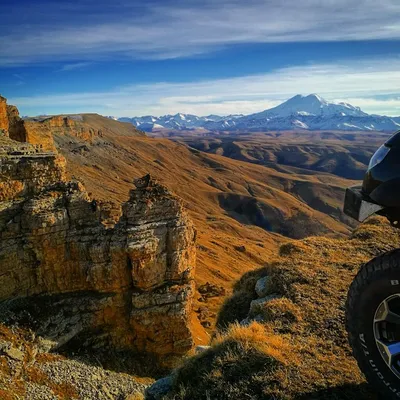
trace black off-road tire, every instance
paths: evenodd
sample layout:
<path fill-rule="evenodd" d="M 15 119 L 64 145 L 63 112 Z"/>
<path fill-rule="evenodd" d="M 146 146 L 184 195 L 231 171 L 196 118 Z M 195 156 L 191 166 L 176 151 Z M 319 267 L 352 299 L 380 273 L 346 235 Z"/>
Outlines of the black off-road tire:
<path fill-rule="evenodd" d="M 349 342 L 359 366 L 370 384 L 378 391 L 382 393 L 384 399 L 400 399 L 400 379 L 390 368 L 383 358 L 378 348 L 374 331 L 374 320 L 376 311 L 385 300 L 392 295 L 400 294 L 400 248 L 374 258 L 362 267 L 352 283 L 349 290 L 346 307 L 346 326 L 349 336 Z"/>

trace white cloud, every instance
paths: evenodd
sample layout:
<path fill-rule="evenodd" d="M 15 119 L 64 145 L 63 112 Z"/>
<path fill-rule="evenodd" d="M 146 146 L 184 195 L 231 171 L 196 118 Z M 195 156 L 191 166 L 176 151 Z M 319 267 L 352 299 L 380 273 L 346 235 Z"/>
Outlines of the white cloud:
<path fill-rule="evenodd" d="M 87 62 L 76 62 L 78 63 L 73 63 L 65 64 L 60 70 L 61 72 L 68 71 L 76 70 L 85 68 L 91 65 L 93 63 Z"/>
<path fill-rule="evenodd" d="M 183 3 L 168 1 L 164 7 L 149 3 L 147 8 L 137 11 L 130 1 L 116 2 L 118 6 L 99 16 L 91 3 L 87 10 L 76 4 L 76 10 L 56 2 L 54 6 L 60 7 L 58 18 L 53 15 L 58 12 L 51 5 L 41 6 L 38 2 L 36 14 L 41 15 L 40 24 L 21 25 L 16 29 L 1 29 L 6 33 L 0 34 L 0 65 L 49 60 L 65 60 L 71 57 L 87 60 L 111 57 L 174 58 L 209 52 L 229 45 L 249 43 L 264 43 L 384 39 L 400 39 L 400 2 L 396 0 L 313 0 L 249 0 L 245 1 L 231 0 L 193 2 L 189 0 Z"/>
<path fill-rule="evenodd" d="M 275 106 L 279 102 L 299 93 L 304 94 L 317 93 L 328 99 L 335 99 L 349 102 L 356 106 L 360 106 L 368 112 L 377 112 L 389 115 L 400 115 L 399 107 L 400 81 L 400 58 L 393 58 L 346 63 L 308 65 L 285 68 L 259 75 L 253 75 L 234 78 L 181 83 L 167 83 L 163 82 L 137 85 L 128 85 L 105 92 L 77 93 L 14 98 L 8 101 L 20 107 L 23 114 L 71 112 L 96 112 L 109 115 L 130 116 L 150 114 L 157 115 L 181 112 L 201 115 L 213 113 L 227 114 L 236 113 L 251 113 Z"/>
<path fill-rule="evenodd" d="M 387 115 L 394 116 L 400 116 L 400 96 L 396 96 L 394 97 L 385 99 L 373 98 L 355 98 L 351 97 L 344 99 L 334 99 L 335 102 L 339 102 L 344 101 L 351 104 L 359 106 L 363 110 L 371 114 Z"/>

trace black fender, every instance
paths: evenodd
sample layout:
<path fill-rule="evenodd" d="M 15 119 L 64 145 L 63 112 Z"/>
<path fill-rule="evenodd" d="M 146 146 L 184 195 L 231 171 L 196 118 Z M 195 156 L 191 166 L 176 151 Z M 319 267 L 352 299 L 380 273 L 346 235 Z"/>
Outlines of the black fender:
<path fill-rule="evenodd" d="M 372 191 L 369 195 L 372 201 L 382 206 L 390 208 L 400 208 L 400 177 L 398 178 L 394 178 L 380 184 Z"/>

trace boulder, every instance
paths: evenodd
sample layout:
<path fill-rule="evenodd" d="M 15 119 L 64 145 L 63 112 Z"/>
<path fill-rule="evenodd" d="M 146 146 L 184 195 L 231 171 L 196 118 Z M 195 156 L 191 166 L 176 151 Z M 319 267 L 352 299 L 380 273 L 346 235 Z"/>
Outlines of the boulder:
<path fill-rule="evenodd" d="M 256 282 L 255 289 L 255 290 L 259 298 L 263 298 L 263 297 L 267 296 L 269 289 L 268 284 L 269 280 L 270 280 L 268 276 L 266 276 L 261 278 Z"/>
<path fill-rule="evenodd" d="M 199 354 L 206 351 L 212 347 L 210 346 L 203 345 L 199 345 L 197 346 L 196 346 L 195 350 L 196 354 Z"/>
<path fill-rule="evenodd" d="M 169 376 L 168 376 L 158 380 L 154 383 L 148 388 L 146 390 L 145 395 L 145 399 L 148 400 L 162 400 L 168 393 L 172 388 L 173 380 L 173 376 L 171 375 Z"/>

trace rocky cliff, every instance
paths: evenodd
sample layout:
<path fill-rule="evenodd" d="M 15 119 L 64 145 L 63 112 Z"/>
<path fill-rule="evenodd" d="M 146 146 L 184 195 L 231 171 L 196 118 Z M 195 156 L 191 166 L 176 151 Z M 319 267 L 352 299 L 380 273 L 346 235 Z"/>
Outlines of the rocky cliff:
<path fill-rule="evenodd" d="M 53 150 L 54 144 L 49 139 L 48 131 L 44 133 L 44 147 L 40 142 L 40 122 L 34 126 L 35 138 L 30 144 L 17 141 L 11 127 L 19 120 L 18 113 L 10 119 L 10 107 L 0 98 L 0 123 L 3 134 L 0 138 L 0 322 L 27 325 L 43 338 L 48 350 L 67 346 L 71 343 L 89 344 L 96 338 L 96 346 L 112 344 L 118 347 L 163 356 L 184 354 L 193 344 L 189 320 L 193 294 L 192 274 L 195 263 L 195 230 L 179 199 L 148 175 L 135 181 L 136 188 L 130 192 L 129 200 L 123 204 L 120 218 L 112 224 L 103 220 L 102 204 L 93 200 L 78 181 L 67 181 L 65 177 L 65 160 Z M 23 139 L 32 138 L 28 132 Z"/>
<path fill-rule="evenodd" d="M 90 143 L 99 142 L 107 133 L 113 136 L 117 135 L 133 137 L 146 135 L 128 123 L 123 123 L 95 114 L 78 114 L 74 115 L 62 115 L 26 118 L 22 121 L 26 132 L 26 137 L 25 141 L 32 143 L 40 143 L 45 149 L 54 150 L 53 137 L 69 139 L 72 137 Z"/>
<path fill-rule="evenodd" d="M 7 105 L 7 101 L 4 97 L 0 96 L 0 136 L 4 136 L 9 137 L 14 140 L 22 142 L 27 142 L 26 130 L 24 125 L 24 121 L 20 118 L 18 110 L 15 106 Z"/>
<path fill-rule="evenodd" d="M 4 135 L 7 133 L 8 135 L 9 125 L 9 121 L 7 113 L 7 106 L 6 99 L 0 96 L 0 129 L 2 134 Z"/>

